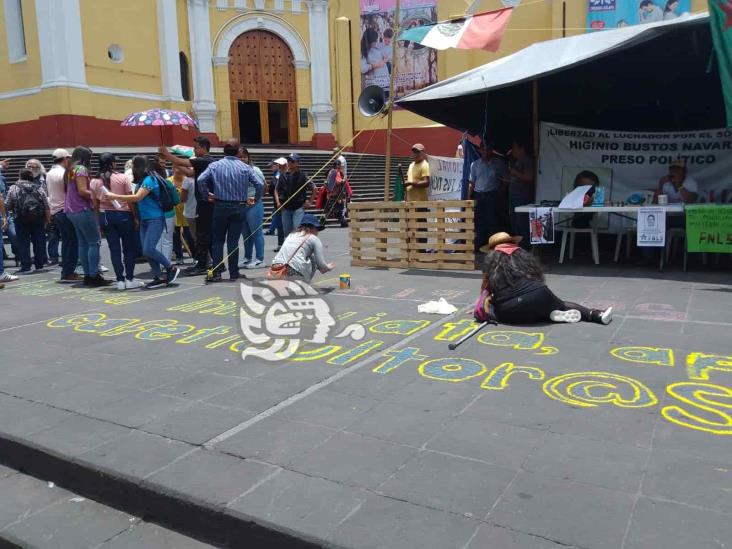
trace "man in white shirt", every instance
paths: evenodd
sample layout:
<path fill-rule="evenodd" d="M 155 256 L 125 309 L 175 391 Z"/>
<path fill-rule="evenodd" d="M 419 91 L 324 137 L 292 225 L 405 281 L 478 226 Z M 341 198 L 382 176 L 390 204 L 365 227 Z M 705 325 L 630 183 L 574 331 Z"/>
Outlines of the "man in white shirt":
<path fill-rule="evenodd" d="M 691 204 L 696 203 L 698 199 L 699 187 L 698 182 L 692 177 L 688 175 L 685 161 L 682 159 L 677 159 L 672 161 L 669 167 L 669 173 L 660 179 L 655 192 L 654 201 L 657 203 L 658 194 L 663 194 L 668 196 L 668 203 L 677 203 Z"/>
<path fill-rule="evenodd" d="M 75 273 L 78 257 L 78 243 L 75 229 L 64 212 L 66 193 L 64 179 L 69 162 L 70 154 L 67 150 L 58 148 L 52 153 L 54 165 L 46 176 L 46 181 L 51 215 L 55 226 L 58 229 L 62 244 L 61 249 L 62 263 L 61 282 L 72 283 L 81 280 L 80 276 Z"/>

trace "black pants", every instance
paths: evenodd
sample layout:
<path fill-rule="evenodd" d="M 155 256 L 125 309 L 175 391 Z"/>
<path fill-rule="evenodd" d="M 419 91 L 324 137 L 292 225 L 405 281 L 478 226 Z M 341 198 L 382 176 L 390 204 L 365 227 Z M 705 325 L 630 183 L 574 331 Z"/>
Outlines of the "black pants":
<path fill-rule="evenodd" d="M 176 226 L 173 237 L 173 248 L 176 259 L 181 261 L 183 258 L 183 238 L 191 252 L 195 254 L 195 241 L 189 226 Z M 180 237 L 182 232 L 182 238 Z"/>
<path fill-rule="evenodd" d="M 213 214 L 214 204 L 206 202 L 199 202 L 197 206 L 196 233 L 195 238 L 196 260 L 199 267 L 207 268 L 210 252 L 212 240 Z"/>
<path fill-rule="evenodd" d="M 497 301 L 494 305 L 497 319 L 502 322 L 519 324 L 550 321 L 550 312 L 557 310 L 563 311 L 571 309 L 575 309 L 580 312 L 582 321 L 591 322 L 599 322 L 599 313 L 576 303 L 560 300 L 547 286 L 543 286 L 505 300 Z"/>
<path fill-rule="evenodd" d="M 477 253 L 479 248 L 487 243 L 490 236 L 497 231 L 497 217 L 496 208 L 498 196 L 497 192 L 494 191 L 490 192 L 474 192 L 475 208 L 475 249 Z"/>

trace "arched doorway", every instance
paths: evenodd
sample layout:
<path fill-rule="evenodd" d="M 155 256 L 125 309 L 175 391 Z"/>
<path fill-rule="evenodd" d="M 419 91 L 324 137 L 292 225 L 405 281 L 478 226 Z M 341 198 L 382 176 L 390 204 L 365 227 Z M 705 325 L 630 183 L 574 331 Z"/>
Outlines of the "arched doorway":
<path fill-rule="evenodd" d="M 255 144 L 292 144 L 297 142 L 296 93 L 296 79 L 293 53 L 285 42 L 278 36 L 273 33 L 261 30 L 254 30 L 241 34 L 232 44 L 229 51 L 229 73 L 232 115 L 233 135 L 239 137 L 242 143 Z"/>

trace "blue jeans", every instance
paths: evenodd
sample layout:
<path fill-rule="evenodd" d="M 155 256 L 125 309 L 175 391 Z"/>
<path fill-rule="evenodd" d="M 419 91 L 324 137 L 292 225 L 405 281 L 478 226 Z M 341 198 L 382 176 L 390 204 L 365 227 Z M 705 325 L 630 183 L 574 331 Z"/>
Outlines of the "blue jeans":
<path fill-rule="evenodd" d="M 130 212 L 122 211 L 103 211 L 101 217 L 101 221 L 109 248 L 111 258 L 117 281 L 132 280 L 134 276 L 134 272 L 137 247 L 133 216 Z M 122 258 L 124 253 L 124 267 Z"/>
<path fill-rule="evenodd" d="M 61 275 L 62 278 L 72 275 L 74 272 L 78 261 L 79 253 L 79 246 L 78 241 L 74 227 L 67 215 L 63 212 L 59 212 L 53 215 L 54 224 L 59 232 L 61 239 L 62 270 Z"/>
<path fill-rule="evenodd" d="M 223 251 L 224 241 L 227 245 L 229 271 L 232 278 L 239 277 L 238 260 L 238 242 L 241 235 L 247 207 L 245 203 L 233 202 L 219 202 L 214 203 L 213 220 L 213 228 L 212 232 L 213 238 L 212 260 L 215 268 L 218 268 L 223 259 Z"/>
<path fill-rule="evenodd" d="M 55 222 L 47 229 L 47 254 L 49 259 L 58 260 L 59 258 L 59 233 L 58 229 L 55 225 Z"/>
<path fill-rule="evenodd" d="M 16 261 L 17 259 L 17 237 L 14 218 L 12 215 L 8 215 L 7 219 L 8 223 L 8 227 L 5 231 L 5 233 L 8 237 L 9 242 L 11 246 L 11 250 L 14 255 L 16 255 Z"/>
<path fill-rule="evenodd" d="M 260 261 L 264 261 L 264 247 L 265 243 L 262 225 L 264 217 L 264 205 L 261 200 L 252 206 L 248 206 L 245 212 L 245 216 L 242 228 L 242 237 L 244 238 L 245 260 L 251 260 L 253 248 L 256 248 L 256 259 Z"/>
<path fill-rule="evenodd" d="M 4 218 L 0 215 L 0 277 L 4 272 L 4 250 L 3 235 L 3 231 L 2 227 Z"/>
<path fill-rule="evenodd" d="M 22 270 L 31 270 L 31 243 L 33 248 L 33 262 L 36 269 L 42 269 L 45 263 L 46 258 L 45 253 L 45 221 L 43 219 L 31 222 L 24 222 L 16 218 L 15 223 L 17 238 L 17 250 Z"/>
<path fill-rule="evenodd" d="M 78 254 L 85 276 L 94 277 L 98 274 L 98 268 L 100 260 L 100 251 L 101 238 L 96 217 L 93 211 L 88 209 L 78 213 L 66 213 L 75 230 L 78 242 Z"/>
<path fill-rule="evenodd" d="M 284 235 L 285 238 L 295 229 L 300 226 L 300 224 L 305 213 L 304 208 L 299 208 L 295 210 L 290 210 L 286 209 L 280 210 Z"/>
<path fill-rule="evenodd" d="M 154 276 L 159 278 L 161 274 L 161 266 L 167 269 L 171 267 L 171 263 L 157 248 L 158 243 L 166 226 L 164 217 L 142 220 L 140 223 L 140 234 L 142 242 L 142 254 L 146 257 L 151 268 Z"/>

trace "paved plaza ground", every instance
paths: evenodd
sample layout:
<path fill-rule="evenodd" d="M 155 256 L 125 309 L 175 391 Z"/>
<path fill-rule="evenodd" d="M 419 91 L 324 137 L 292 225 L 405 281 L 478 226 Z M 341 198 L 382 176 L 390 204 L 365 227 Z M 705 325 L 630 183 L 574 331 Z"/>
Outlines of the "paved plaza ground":
<path fill-rule="evenodd" d="M 180 278 L 176 287 L 128 293 L 59 285 L 57 271 L 23 277 L 0 292 L 0 463 L 13 469 L 0 468 L 0 538 L 34 547 L 200 547 L 199 542 L 232 547 L 306 547 L 480 549 L 695 549 L 732 547 L 732 276 L 720 270 L 660 272 L 604 263 L 598 267 L 582 261 L 549 267 L 548 284 L 559 296 L 594 306 L 615 306 L 613 324 L 491 326 L 453 352 L 447 345 L 472 325 L 468 309 L 478 293 L 480 273 L 350 268 L 347 230 L 329 229 L 321 235 L 338 270 L 316 279 L 339 322 L 335 333 L 356 322 L 366 329 L 363 339 L 346 336 L 302 348 L 288 361 L 272 362 L 240 354 L 246 347 L 239 325 L 239 288 L 231 282 L 204 286 L 202 278 Z M 452 316 L 419 314 L 416 306 L 441 296 L 460 309 Z M 88 511 L 67 504 L 75 498 L 96 500 L 105 510 Z M 337 275 L 343 271 L 352 275 L 352 289 L 339 290 Z"/>

